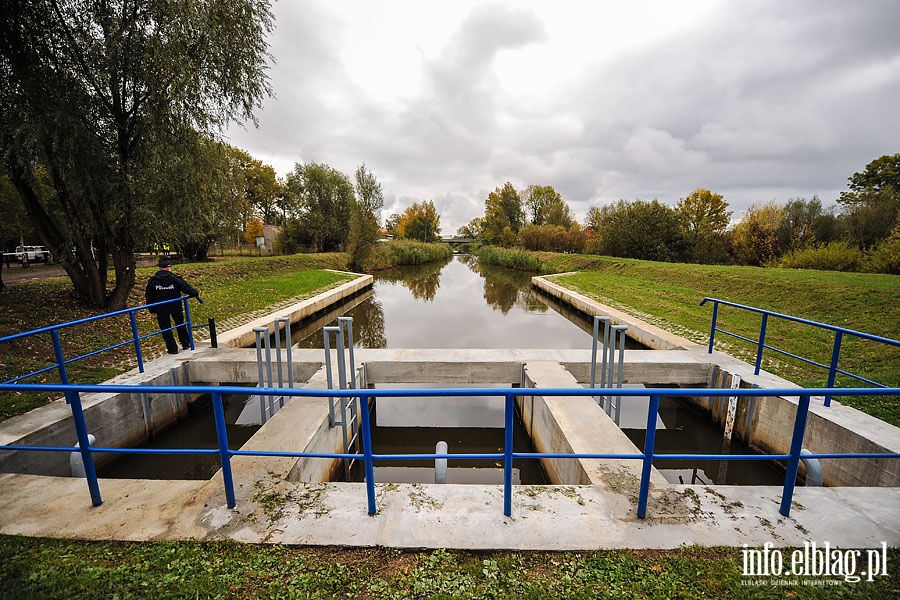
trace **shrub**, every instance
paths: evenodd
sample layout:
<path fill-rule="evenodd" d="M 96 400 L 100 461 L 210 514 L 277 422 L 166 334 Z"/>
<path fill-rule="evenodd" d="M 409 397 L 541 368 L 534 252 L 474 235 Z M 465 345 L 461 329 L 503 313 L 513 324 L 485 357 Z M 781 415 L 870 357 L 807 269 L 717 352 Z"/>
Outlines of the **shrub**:
<path fill-rule="evenodd" d="M 376 270 L 389 268 L 402 265 L 415 265 L 451 259 L 453 251 L 449 244 L 439 243 L 426 243 L 407 240 L 395 240 L 393 241 L 379 243 L 375 256 L 372 261 L 372 269 Z"/>
<path fill-rule="evenodd" d="M 784 256 L 777 262 L 778 266 L 786 268 L 843 271 L 859 271 L 864 264 L 865 258 L 863 251 L 845 241 L 836 241 L 794 251 Z"/>
<path fill-rule="evenodd" d="M 900 274 L 900 238 L 891 238 L 876 246 L 872 252 L 868 262 L 866 266 L 866 270 L 875 273 Z"/>
<path fill-rule="evenodd" d="M 517 248 L 510 249 L 493 246 L 488 246 L 482 248 L 478 253 L 478 260 L 487 263 L 521 271 L 540 272 L 542 268 L 542 262 L 538 254 Z"/>

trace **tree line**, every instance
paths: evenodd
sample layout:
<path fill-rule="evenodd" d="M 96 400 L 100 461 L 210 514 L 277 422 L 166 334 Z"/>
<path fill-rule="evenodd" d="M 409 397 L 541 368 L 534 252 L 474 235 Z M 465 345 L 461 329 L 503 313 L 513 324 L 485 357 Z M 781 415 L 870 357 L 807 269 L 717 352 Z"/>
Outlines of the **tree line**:
<path fill-rule="evenodd" d="M 832 207 L 826 209 L 818 197 L 789 199 L 783 206 L 773 201 L 751 206 L 736 224 L 731 222 L 733 213 L 722 195 L 706 189 L 696 189 L 672 207 L 657 200 L 621 200 L 599 207 L 591 207 L 582 226 L 572 218 L 569 206 L 552 186 L 529 186 L 520 192 L 509 182 L 491 192 L 485 200 L 485 213 L 457 230 L 458 236 L 479 239 L 486 243 L 532 250 L 595 254 L 657 261 L 767 266 L 900 273 L 900 154 L 880 156 L 849 178 L 848 188 Z"/>

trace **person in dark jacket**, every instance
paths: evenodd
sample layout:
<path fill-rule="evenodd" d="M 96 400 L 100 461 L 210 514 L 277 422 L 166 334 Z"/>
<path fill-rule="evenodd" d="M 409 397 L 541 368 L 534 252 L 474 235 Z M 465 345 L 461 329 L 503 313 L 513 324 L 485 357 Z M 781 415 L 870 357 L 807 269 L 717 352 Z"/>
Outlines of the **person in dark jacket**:
<path fill-rule="evenodd" d="M 182 294 L 199 299 L 199 292 L 182 278 L 171 271 L 172 262 L 164 259 L 158 262 L 159 269 L 149 280 L 145 291 L 146 303 L 151 304 L 181 298 Z M 178 354 L 179 350 L 171 329 L 172 325 L 171 321 L 174 321 L 182 349 L 186 350 L 190 349 L 191 343 L 187 329 L 184 325 L 183 301 L 175 301 L 148 309 L 151 313 L 155 313 L 169 354 Z"/>

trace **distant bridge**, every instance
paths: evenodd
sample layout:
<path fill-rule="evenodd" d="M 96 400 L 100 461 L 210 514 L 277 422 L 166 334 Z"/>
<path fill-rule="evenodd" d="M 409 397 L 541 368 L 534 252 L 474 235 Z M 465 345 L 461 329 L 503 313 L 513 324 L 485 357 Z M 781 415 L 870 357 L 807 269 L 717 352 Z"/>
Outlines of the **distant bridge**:
<path fill-rule="evenodd" d="M 441 242 L 453 245 L 468 244 L 477 241 L 476 238 L 452 237 L 450 238 L 441 238 Z"/>

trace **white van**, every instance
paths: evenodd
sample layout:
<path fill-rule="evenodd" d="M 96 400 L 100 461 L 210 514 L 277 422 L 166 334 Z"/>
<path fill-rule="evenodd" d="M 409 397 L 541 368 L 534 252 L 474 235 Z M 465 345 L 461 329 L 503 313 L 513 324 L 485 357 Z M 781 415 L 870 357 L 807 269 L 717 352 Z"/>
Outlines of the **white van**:
<path fill-rule="evenodd" d="M 25 246 L 19 245 L 15 251 L 16 259 L 23 264 L 35 262 L 50 262 L 50 253 L 44 246 Z"/>

